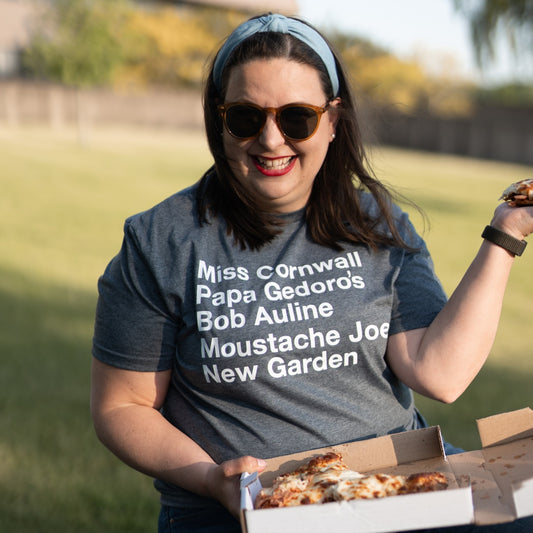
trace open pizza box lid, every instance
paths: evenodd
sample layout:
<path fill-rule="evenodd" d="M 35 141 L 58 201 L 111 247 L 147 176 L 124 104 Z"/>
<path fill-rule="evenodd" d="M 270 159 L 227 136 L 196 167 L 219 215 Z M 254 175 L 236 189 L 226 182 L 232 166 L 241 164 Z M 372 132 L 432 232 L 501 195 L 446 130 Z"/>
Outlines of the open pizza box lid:
<path fill-rule="evenodd" d="M 515 519 L 533 515 L 533 409 L 526 408 L 477 420 L 478 429 L 482 445 L 482 450 L 450 456 L 449 460 L 457 475 L 468 474 L 471 479 L 475 512 L 475 522 L 479 524 L 489 524 L 513 521 Z"/>
<path fill-rule="evenodd" d="M 296 533 L 300 532 L 329 533 L 336 531 L 367 533 L 402 531 L 467 524 L 474 521 L 474 513 L 471 486 L 467 475 L 457 476 L 445 455 L 440 429 L 436 427 L 421 429 L 271 459 L 267 461 L 267 469 L 260 476 L 244 474 L 241 479 L 241 518 L 242 528 L 245 533 Z M 361 500 L 282 508 L 253 510 L 253 502 L 262 486 L 269 487 L 276 476 L 293 470 L 313 457 L 330 451 L 339 452 L 350 469 L 366 473 L 406 474 L 428 471 L 439 471 L 446 474 L 449 484 L 448 490 L 369 500 Z"/>

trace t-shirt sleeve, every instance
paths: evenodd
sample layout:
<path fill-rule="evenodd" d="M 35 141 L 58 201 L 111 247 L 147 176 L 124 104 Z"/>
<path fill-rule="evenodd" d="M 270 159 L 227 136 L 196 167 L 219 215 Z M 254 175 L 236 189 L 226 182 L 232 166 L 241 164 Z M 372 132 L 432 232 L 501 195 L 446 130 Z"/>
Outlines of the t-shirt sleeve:
<path fill-rule="evenodd" d="M 160 290 L 157 280 L 148 260 L 143 253 L 131 224 L 127 221 L 125 227 L 124 238 L 120 252 L 109 264 L 98 282 L 98 296 L 92 352 L 95 358 L 103 362 L 120 368 L 138 371 L 160 371 L 170 369 L 175 353 L 175 341 L 177 329 L 177 321 L 170 313 Z"/>
<path fill-rule="evenodd" d="M 415 233 L 412 228 L 410 243 L 418 249 L 414 252 L 403 251 L 400 269 L 394 283 L 394 298 L 389 333 L 392 334 L 429 326 L 445 304 L 447 300 L 447 296 L 435 272 L 433 262 L 424 240 Z"/>

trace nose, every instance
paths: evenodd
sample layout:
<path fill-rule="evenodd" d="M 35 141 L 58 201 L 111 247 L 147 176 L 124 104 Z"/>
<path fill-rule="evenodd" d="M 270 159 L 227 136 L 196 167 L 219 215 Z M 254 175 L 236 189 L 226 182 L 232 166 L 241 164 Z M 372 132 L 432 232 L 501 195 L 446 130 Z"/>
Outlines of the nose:
<path fill-rule="evenodd" d="M 259 136 L 258 137 L 258 141 L 266 148 L 271 150 L 286 143 L 286 140 L 278 126 L 274 113 L 268 113 L 266 121 L 264 126 Z"/>

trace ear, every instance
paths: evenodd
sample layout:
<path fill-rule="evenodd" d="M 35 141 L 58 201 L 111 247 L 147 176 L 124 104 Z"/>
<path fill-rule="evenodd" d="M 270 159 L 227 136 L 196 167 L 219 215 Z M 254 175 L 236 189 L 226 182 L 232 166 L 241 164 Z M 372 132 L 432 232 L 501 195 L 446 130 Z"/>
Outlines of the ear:
<path fill-rule="evenodd" d="M 342 100 L 339 96 L 330 102 L 330 107 L 328 111 L 328 115 L 330 127 L 330 142 L 334 140 L 336 128 L 339 117 L 339 110 L 342 105 Z"/>

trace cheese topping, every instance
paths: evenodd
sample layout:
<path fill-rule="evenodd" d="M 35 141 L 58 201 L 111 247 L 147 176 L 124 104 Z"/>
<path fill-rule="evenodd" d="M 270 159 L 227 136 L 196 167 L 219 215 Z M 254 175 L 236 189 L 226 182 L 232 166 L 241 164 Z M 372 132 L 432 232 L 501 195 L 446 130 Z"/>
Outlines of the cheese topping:
<path fill-rule="evenodd" d="M 448 485 L 445 474 L 437 472 L 427 472 L 414 474 L 407 476 L 382 474 L 364 475 L 349 469 L 343 462 L 340 454 L 330 453 L 324 456 L 316 457 L 293 472 L 282 475 L 275 479 L 272 487 L 263 489 L 258 496 L 255 503 L 255 509 L 261 508 L 282 507 L 339 501 L 347 501 L 357 499 L 372 499 L 412 493 L 445 489 Z"/>

